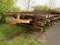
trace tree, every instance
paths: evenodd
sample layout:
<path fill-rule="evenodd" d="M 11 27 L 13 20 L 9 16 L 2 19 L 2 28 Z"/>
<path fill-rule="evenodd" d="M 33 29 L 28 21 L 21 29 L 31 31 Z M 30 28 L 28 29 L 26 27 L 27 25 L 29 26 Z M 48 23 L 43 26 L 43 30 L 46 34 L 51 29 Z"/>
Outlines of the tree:
<path fill-rule="evenodd" d="M 49 4 L 50 9 L 53 9 L 55 4 L 55 0 L 49 0 L 48 4 Z"/>
<path fill-rule="evenodd" d="M 21 4 L 23 4 L 23 5 L 27 11 L 31 11 L 29 10 L 33 7 L 31 6 L 35 3 L 31 0 L 21 0 Z"/>
<path fill-rule="evenodd" d="M 12 7 L 14 6 L 15 1 L 13 0 L 0 0 L 0 22 L 5 22 L 5 18 L 6 14 L 5 16 L 6 12 L 7 12 L 13 9 Z M 15 9 L 17 9 L 16 7 Z"/>
<path fill-rule="evenodd" d="M 60 8 L 54 8 L 54 10 L 57 10 L 55 11 L 60 12 Z"/>
<path fill-rule="evenodd" d="M 45 6 L 36 6 L 32 7 L 35 9 L 33 10 L 37 10 L 46 11 L 50 9 L 49 7 L 48 9 L 48 7 L 44 5 Z"/>
<path fill-rule="evenodd" d="M 14 3 L 14 1 L 12 0 L 0 0 L 0 13 L 5 12 L 7 12 Z"/>
<path fill-rule="evenodd" d="M 9 10 L 12 12 L 21 12 L 21 8 L 19 7 L 13 7 Z"/>
<path fill-rule="evenodd" d="M 12 6 L 14 2 L 11 0 L 0 0 L 0 15 L 1 19 L 0 22 L 5 22 L 5 13 L 9 10 L 10 6 Z M 7 2 L 8 2 L 8 3 L 7 4 Z M 10 2 L 11 2 L 11 3 L 10 4 Z"/>

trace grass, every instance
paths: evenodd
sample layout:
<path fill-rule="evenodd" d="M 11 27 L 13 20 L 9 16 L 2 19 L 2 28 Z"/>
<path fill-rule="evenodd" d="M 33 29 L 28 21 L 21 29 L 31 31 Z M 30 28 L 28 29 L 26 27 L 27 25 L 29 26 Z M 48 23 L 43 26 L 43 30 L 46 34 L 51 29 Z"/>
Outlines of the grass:
<path fill-rule="evenodd" d="M 8 23 L 4 24 L 0 24 L 0 40 L 3 39 L 4 39 L 4 40 L 0 42 L 0 45 L 40 45 L 43 41 L 43 39 L 42 38 L 38 38 L 38 40 L 36 40 L 34 36 L 30 34 L 26 33 L 24 33 L 24 32 L 19 35 L 21 36 L 17 36 L 13 39 L 9 41 L 5 39 L 8 35 L 11 35 L 17 32 L 20 32 L 25 30 L 27 29 L 23 27 L 10 24 L 6 24 Z"/>
<path fill-rule="evenodd" d="M 23 27 L 10 24 L 0 24 L 0 38 L 4 38 L 9 35 L 13 34 L 17 32 L 20 32 L 27 29 Z"/>
<path fill-rule="evenodd" d="M 21 37 L 16 37 L 16 38 L 10 41 L 3 40 L 5 41 L 1 42 L 0 41 L 0 45 L 41 45 L 39 44 L 43 42 L 39 41 L 40 42 L 36 41 L 33 37 L 28 38 L 30 39 L 25 39 Z M 41 38 L 40 40 L 42 40 Z"/>
<path fill-rule="evenodd" d="M 51 26 L 45 26 L 43 30 L 43 32 L 47 31 Z"/>

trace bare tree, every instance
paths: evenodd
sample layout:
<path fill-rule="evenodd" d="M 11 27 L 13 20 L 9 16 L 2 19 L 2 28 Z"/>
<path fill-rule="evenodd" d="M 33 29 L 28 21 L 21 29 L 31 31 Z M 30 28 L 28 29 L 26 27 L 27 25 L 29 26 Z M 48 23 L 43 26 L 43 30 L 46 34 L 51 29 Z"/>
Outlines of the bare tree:
<path fill-rule="evenodd" d="M 30 3 L 31 0 L 28 0 L 28 3 L 27 8 L 28 6 L 27 11 L 29 11 Z"/>
<path fill-rule="evenodd" d="M 28 12 L 29 10 L 30 12 L 30 9 L 34 3 L 32 0 L 21 0 L 21 2 Z"/>
<path fill-rule="evenodd" d="M 49 0 L 49 5 L 51 9 L 54 7 L 55 0 Z"/>

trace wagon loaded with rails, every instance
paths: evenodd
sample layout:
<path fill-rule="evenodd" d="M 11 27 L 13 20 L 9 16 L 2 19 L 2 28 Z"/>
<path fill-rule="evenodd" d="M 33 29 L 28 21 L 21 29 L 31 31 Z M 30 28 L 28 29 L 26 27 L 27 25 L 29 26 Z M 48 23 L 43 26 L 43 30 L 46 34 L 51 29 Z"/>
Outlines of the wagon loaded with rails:
<path fill-rule="evenodd" d="M 43 30 L 45 26 L 51 26 L 57 23 L 60 19 L 60 12 L 50 11 L 33 11 L 31 12 L 7 12 L 6 15 L 7 13 L 6 21 L 7 23 L 16 24 L 27 27 L 31 29 L 36 29 Z"/>

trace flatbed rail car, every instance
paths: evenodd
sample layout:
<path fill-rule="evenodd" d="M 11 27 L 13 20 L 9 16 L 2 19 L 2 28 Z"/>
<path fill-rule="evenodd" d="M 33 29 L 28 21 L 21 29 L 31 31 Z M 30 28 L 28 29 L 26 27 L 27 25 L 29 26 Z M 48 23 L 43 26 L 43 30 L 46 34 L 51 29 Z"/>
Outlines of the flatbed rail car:
<path fill-rule="evenodd" d="M 22 25 L 26 27 L 28 27 L 32 29 L 38 29 L 43 30 L 43 29 L 47 24 L 48 26 L 53 25 L 52 23 L 56 22 L 59 18 L 60 20 L 60 13 L 56 12 L 51 12 L 47 11 L 43 12 L 45 11 L 34 11 L 32 12 L 7 12 L 6 15 L 7 13 L 6 22 L 13 24 L 17 24 Z"/>

